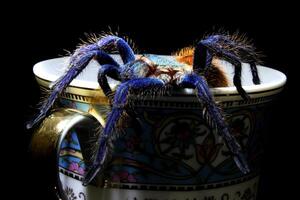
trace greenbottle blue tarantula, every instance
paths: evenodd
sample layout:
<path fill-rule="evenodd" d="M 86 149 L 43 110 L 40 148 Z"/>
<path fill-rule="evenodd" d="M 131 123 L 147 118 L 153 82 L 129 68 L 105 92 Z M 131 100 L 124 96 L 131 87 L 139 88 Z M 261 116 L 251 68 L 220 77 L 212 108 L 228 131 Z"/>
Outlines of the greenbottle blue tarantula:
<path fill-rule="evenodd" d="M 218 132 L 223 138 L 232 154 L 235 162 L 239 169 L 244 173 L 249 173 L 249 168 L 240 146 L 232 135 L 231 135 L 220 110 L 216 105 L 208 86 L 227 86 L 227 81 L 221 69 L 213 62 L 214 58 L 219 58 L 227 61 L 235 67 L 235 71 L 233 82 L 239 93 L 244 99 L 250 98 L 241 86 L 241 74 L 242 62 L 246 62 L 250 64 L 254 83 L 259 85 L 260 81 L 256 66 L 258 59 L 253 47 L 238 37 L 224 34 L 209 36 L 197 43 L 196 48 L 186 48 L 179 52 L 174 57 L 166 57 L 150 54 L 139 56 L 135 56 L 133 50 L 125 40 L 119 37 L 111 35 L 104 36 L 94 43 L 84 45 L 77 49 L 70 58 L 69 67 L 64 75 L 54 82 L 50 95 L 43 104 L 34 120 L 26 125 L 30 128 L 44 118 L 59 95 L 70 83 L 89 63 L 93 59 L 99 62 L 98 82 L 105 95 L 111 100 L 111 111 L 108 115 L 107 121 L 104 129 L 98 140 L 99 147 L 94 161 L 86 175 L 83 184 L 86 185 L 95 177 L 98 172 L 103 170 L 105 164 L 111 156 L 111 151 L 112 145 L 116 137 L 115 128 L 117 123 L 126 109 L 127 101 L 132 91 L 151 90 L 171 85 L 178 87 L 195 89 L 198 99 L 212 120 Z M 108 53 L 112 49 L 117 49 L 123 61 L 123 65 L 118 64 Z M 114 94 L 107 81 L 107 76 L 112 78 L 121 82 Z"/>

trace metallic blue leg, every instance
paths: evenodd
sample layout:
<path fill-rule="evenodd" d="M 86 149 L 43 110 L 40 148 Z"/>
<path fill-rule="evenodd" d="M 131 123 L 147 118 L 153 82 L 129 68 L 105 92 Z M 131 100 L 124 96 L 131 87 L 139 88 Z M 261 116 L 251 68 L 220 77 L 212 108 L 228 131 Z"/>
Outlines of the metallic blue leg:
<path fill-rule="evenodd" d="M 260 84 L 260 79 L 258 74 L 257 67 L 255 63 L 256 62 L 250 62 L 250 64 L 249 62 L 252 73 L 253 79 L 253 83 L 257 85 L 258 84 Z"/>
<path fill-rule="evenodd" d="M 253 78 L 253 83 L 257 84 L 261 81 L 259 81 L 259 76 L 258 76 L 256 64 L 259 59 L 255 51 L 255 48 L 250 45 L 252 44 L 247 44 L 247 42 L 243 41 L 245 39 L 241 38 L 240 37 L 239 41 L 234 41 L 234 39 L 228 37 L 230 36 L 220 35 L 213 35 L 200 42 L 204 45 L 205 45 L 214 52 L 224 52 L 220 54 L 226 54 L 231 53 L 231 55 L 241 62 L 246 62 L 250 64 L 252 74 Z M 237 40 L 237 36 L 235 40 Z"/>
<path fill-rule="evenodd" d="M 107 49 L 109 47 L 113 46 L 118 49 L 118 51 L 122 59 L 124 64 L 126 64 L 135 60 L 134 52 L 133 51 L 126 41 L 123 40 L 123 39 L 116 36 L 110 36 L 112 35 L 101 38 L 99 41 L 96 45 L 101 48 Z M 98 82 L 105 95 L 112 101 L 113 100 L 112 91 L 107 81 L 106 75 L 117 80 L 121 80 L 120 73 L 121 73 L 121 69 L 120 69 L 118 64 L 116 63 L 113 65 L 103 65 L 102 60 L 97 61 L 102 65 L 98 73 Z"/>
<path fill-rule="evenodd" d="M 253 78 L 253 84 L 259 84 L 260 80 L 258 75 L 257 68 L 255 63 L 257 59 L 255 55 L 254 49 L 241 42 L 237 42 L 232 40 L 226 36 L 222 35 L 212 35 L 205 39 L 200 41 L 197 45 L 195 49 L 195 56 L 200 56 L 193 61 L 202 60 L 202 62 L 196 62 L 196 68 L 202 68 L 204 59 L 198 54 L 205 54 L 205 47 L 214 55 L 218 57 L 223 58 L 234 65 L 236 69 L 235 70 L 234 80 L 233 81 L 239 93 L 245 100 L 249 100 L 251 98 L 247 94 L 242 87 L 241 82 L 241 63 L 243 60 L 248 61 L 250 65 Z"/>
<path fill-rule="evenodd" d="M 108 47 L 113 46 L 117 48 L 122 59 L 124 63 L 125 64 L 129 62 L 131 62 L 135 60 L 135 56 L 133 51 L 126 41 L 119 37 L 111 35 L 104 37 L 96 44 L 101 48 L 104 47 Z"/>
<path fill-rule="evenodd" d="M 112 57 L 107 54 L 101 50 L 89 50 L 92 49 L 93 45 L 88 45 L 90 46 L 85 47 L 86 51 L 81 51 L 78 55 L 78 53 L 71 57 L 70 66 L 69 68 L 64 75 L 62 75 L 59 79 L 55 81 L 51 87 L 51 92 L 48 98 L 43 103 L 40 109 L 39 108 L 39 113 L 35 116 L 33 120 L 27 123 L 26 127 L 29 129 L 37 123 L 46 116 L 47 113 L 52 106 L 55 101 L 60 93 L 69 85 L 74 78 L 78 76 L 82 71 L 89 63 L 93 58 L 97 58 L 97 60 L 101 61 L 102 64 L 108 64 L 115 65 L 117 64 Z"/>
<path fill-rule="evenodd" d="M 233 54 L 225 51 L 217 47 L 216 47 L 209 49 L 207 47 L 208 44 L 212 46 L 216 45 L 210 41 L 200 41 L 197 45 L 195 49 L 194 56 L 194 64 L 193 69 L 194 67 L 194 72 L 198 73 L 205 72 L 205 71 L 210 65 L 213 57 L 211 53 L 209 52 L 211 51 L 218 56 L 222 57 L 224 58 L 235 66 L 235 73 L 234 77 L 233 82 L 237 89 L 237 90 L 242 97 L 247 100 L 250 98 L 242 87 L 241 82 L 241 62 L 240 62 L 238 57 L 237 57 Z"/>
<path fill-rule="evenodd" d="M 243 88 L 242 89 L 241 78 L 242 66 L 240 61 L 228 58 L 230 59 L 227 60 L 235 66 L 235 71 L 233 79 L 233 82 L 236 87 L 238 92 L 244 100 L 249 100 L 250 98 L 249 96 Z"/>
<path fill-rule="evenodd" d="M 206 71 L 207 67 L 210 67 L 210 65 L 212 61 L 213 57 L 205 45 L 203 45 L 200 41 L 195 48 L 194 53 L 193 67 L 193 71 L 197 73 L 201 73 Z"/>
<path fill-rule="evenodd" d="M 103 132 L 100 136 L 99 141 L 99 149 L 97 153 L 96 158 L 93 164 L 85 176 L 83 183 L 83 185 L 88 185 L 96 175 L 103 170 L 105 164 L 109 159 L 111 153 L 111 149 L 110 144 L 112 144 L 116 137 L 115 126 L 121 117 L 127 102 L 128 95 L 131 90 L 137 90 L 142 89 L 144 90 L 156 88 L 164 86 L 164 82 L 158 79 L 152 78 L 142 78 L 130 80 L 121 84 L 118 88 L 115 94 L 112 110 L 107 118 L 106 125 Z"/>
<path fill-rule="evenodd" d="M 234 137 L 230 133 L 228 127 L 225 122 L 221 113 L 221 112 L 214 102 L 212 95 L 206 82 L 203 78 L 195 74 L 188 74 L 190 75 L 185 75 L 179 84 L 182 87 L 187 88 L 191 88 L 196 89 L 198 100 L 203 104 L 203 108 L 206 109 L 209 115 L 213 120 L 219 134 L 222 136 L 226 143 L 229 150 L 233 153 L 235 161 L 240 170 L 244 173 L 248 173 L 249 171 L 248 165 L 246 159 L 245 159 L 240 146 Z"/>
<path fill-rule="evenodd" d="M 103 92 L 110 100 L 112 103 L 113 98 L 112 95 L 112 91 L 108 83 L 106 75 L 116 80 L 122 81 L 120 76 L 121 70 L 118 66 L 107 64 L 106 65 L 102 65 L 99 70 L 98 75 L 98 82 Z"/>
<path fill-rule="evenodd" d="M 233 79 L 233 82 L 238 92 L 241 96 L 243 99 L 248 100 L 250 99 L 249 95 L 246 92 L 242 87 L 241 80 L 241 76 L 242 66 L 241 62 L 239 58 L 233 54 L 229 52 L 225 51 L 221 49 L 216 49 L 216 54 L 223 58 L 229 62 L 235 67 L 235 71 Z"/>

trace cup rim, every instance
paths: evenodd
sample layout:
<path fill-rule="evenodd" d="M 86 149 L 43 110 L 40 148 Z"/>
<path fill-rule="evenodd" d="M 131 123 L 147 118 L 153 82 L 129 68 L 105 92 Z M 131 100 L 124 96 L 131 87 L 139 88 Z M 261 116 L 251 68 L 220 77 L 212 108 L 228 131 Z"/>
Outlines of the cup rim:
<path fill-rule="evenodd" d="M 61 57 L 59 58 L 55 58 L 42 61 L 35 64 L 33 68 L 33 72 L 36 77 L 37 78 L 49 83 L 49 84 L 54 81 L 65 72 L 62 69 L 67 67 L 67 62 L 69 57 Z M 268 91 L 283 87 L 285 84 L 287 79 L 285 74 L 275 69 L 269 67 L 258 65 L 258 71 L 262 71 L 269 74 L 273 73 L 274 77 L 276 77 L 276 80 L 259 84 L 260 85 L 244 85 L 243 87 L 246 92 L 250 94 L 252 93 L 256 93 Z M 77 88 L 92 90 L 100 90 L 95 74 L 95 80 L 87 79 L 89 80 L 83 79 L 80 75 L 78 76 L 82 78 L 76 78 L 71 82 L 69 86 Z M 219 87 L 211 88 L 211 92 L 215 95 L 222 95 L 220 96 L 238 94 L 237 90 L 236 90 L 235 86 L 229 86 L 227 87 Z M 109 82 L 112 88 L 116 88 L 119 82 L 112 79 L 108 78 Z M 95 62 L 93 61 L 87 66 L 97 67 Z M 54 73 L 49 73 L 49 68 L 55 68 L 56 72 Z M 187 93 L 192 93 L 192 90 L 186 89 Z"/>

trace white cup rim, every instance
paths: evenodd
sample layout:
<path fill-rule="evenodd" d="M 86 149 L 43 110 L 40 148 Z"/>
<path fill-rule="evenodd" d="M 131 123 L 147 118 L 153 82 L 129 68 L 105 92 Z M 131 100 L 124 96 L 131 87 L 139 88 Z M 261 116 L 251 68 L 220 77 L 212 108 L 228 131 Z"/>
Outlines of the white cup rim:
<path fill-rule="evenodd" d="M 260 77 L 262 83 L 258 85 L 254 85 L 252 82 L 252 77 L 247 77 L 251 75 L 248 64 L 243 63 L 242 79 L 242 83 L 243 87 L 247 93 L 255 93 L 267 91 L 283 87 L 286 82 L 286 76 L 281 72 L 277 70 L 267 67 L 263 66 L 257 66 Z M 52 82 L 54 81 L 63 74 L 68 65 L 69 57 L 62 57 L 41 61 L 34 65 L 33 71 L 35 76 L 46 81 Z M 92 90 L 99 89 L 99 85 L 97 81 L 97 74 L 99 66 L 95 61 L 92 61 L 82 73 L 76 78 L 71 82 L 70 86 L 88 89 Z M 214 95 L 229 95 L 238 93 L 234 85 L 227 87 L 210 88 Z M 233 67 L 228 63 L 222 60 L 223 64 L 227 70 L 227 74 L 232 80 L 233 71 Z M 112 88 L 116 87 L 120 83 L 117 81 L 112 80 L 114 79 L 109 79 L 109 82 Z M 114 54 L 115 59 L 119 61 L 119 56 Z"/>

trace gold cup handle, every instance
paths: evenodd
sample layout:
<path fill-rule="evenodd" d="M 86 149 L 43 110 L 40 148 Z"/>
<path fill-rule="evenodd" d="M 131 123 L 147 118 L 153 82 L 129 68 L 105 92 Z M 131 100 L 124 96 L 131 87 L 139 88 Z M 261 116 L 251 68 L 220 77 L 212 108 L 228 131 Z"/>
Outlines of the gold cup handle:
<path fill-rule="evenodd" d="M 58 167 L 59 159 L 60 149 L 62 142 L 67 135 L 72 131 L 77 129 L 78 135 L 85 137 L 92 135 L 96 137 L 99 130 L 100 124 L 91 114 L 72 109 L 57 109 L 52 112 L 47 118 L 45 118 L 38 128 L 34 132 L 31 144 L 31 148 L 34 155 L 39 156 L 53 158 L 55 159 L 51 159 L 57 163 L 53 163 L 53 166 L 56 166 L 56 174 L 57 178 L 58 192 L 62 199 L 67 199 L 64 195 L 63 189 L 63 185 L 60 179 L 59 172 L 59 165 Z M 81 141 L 79 142 L 84 144 L 87 141 Z"/>

